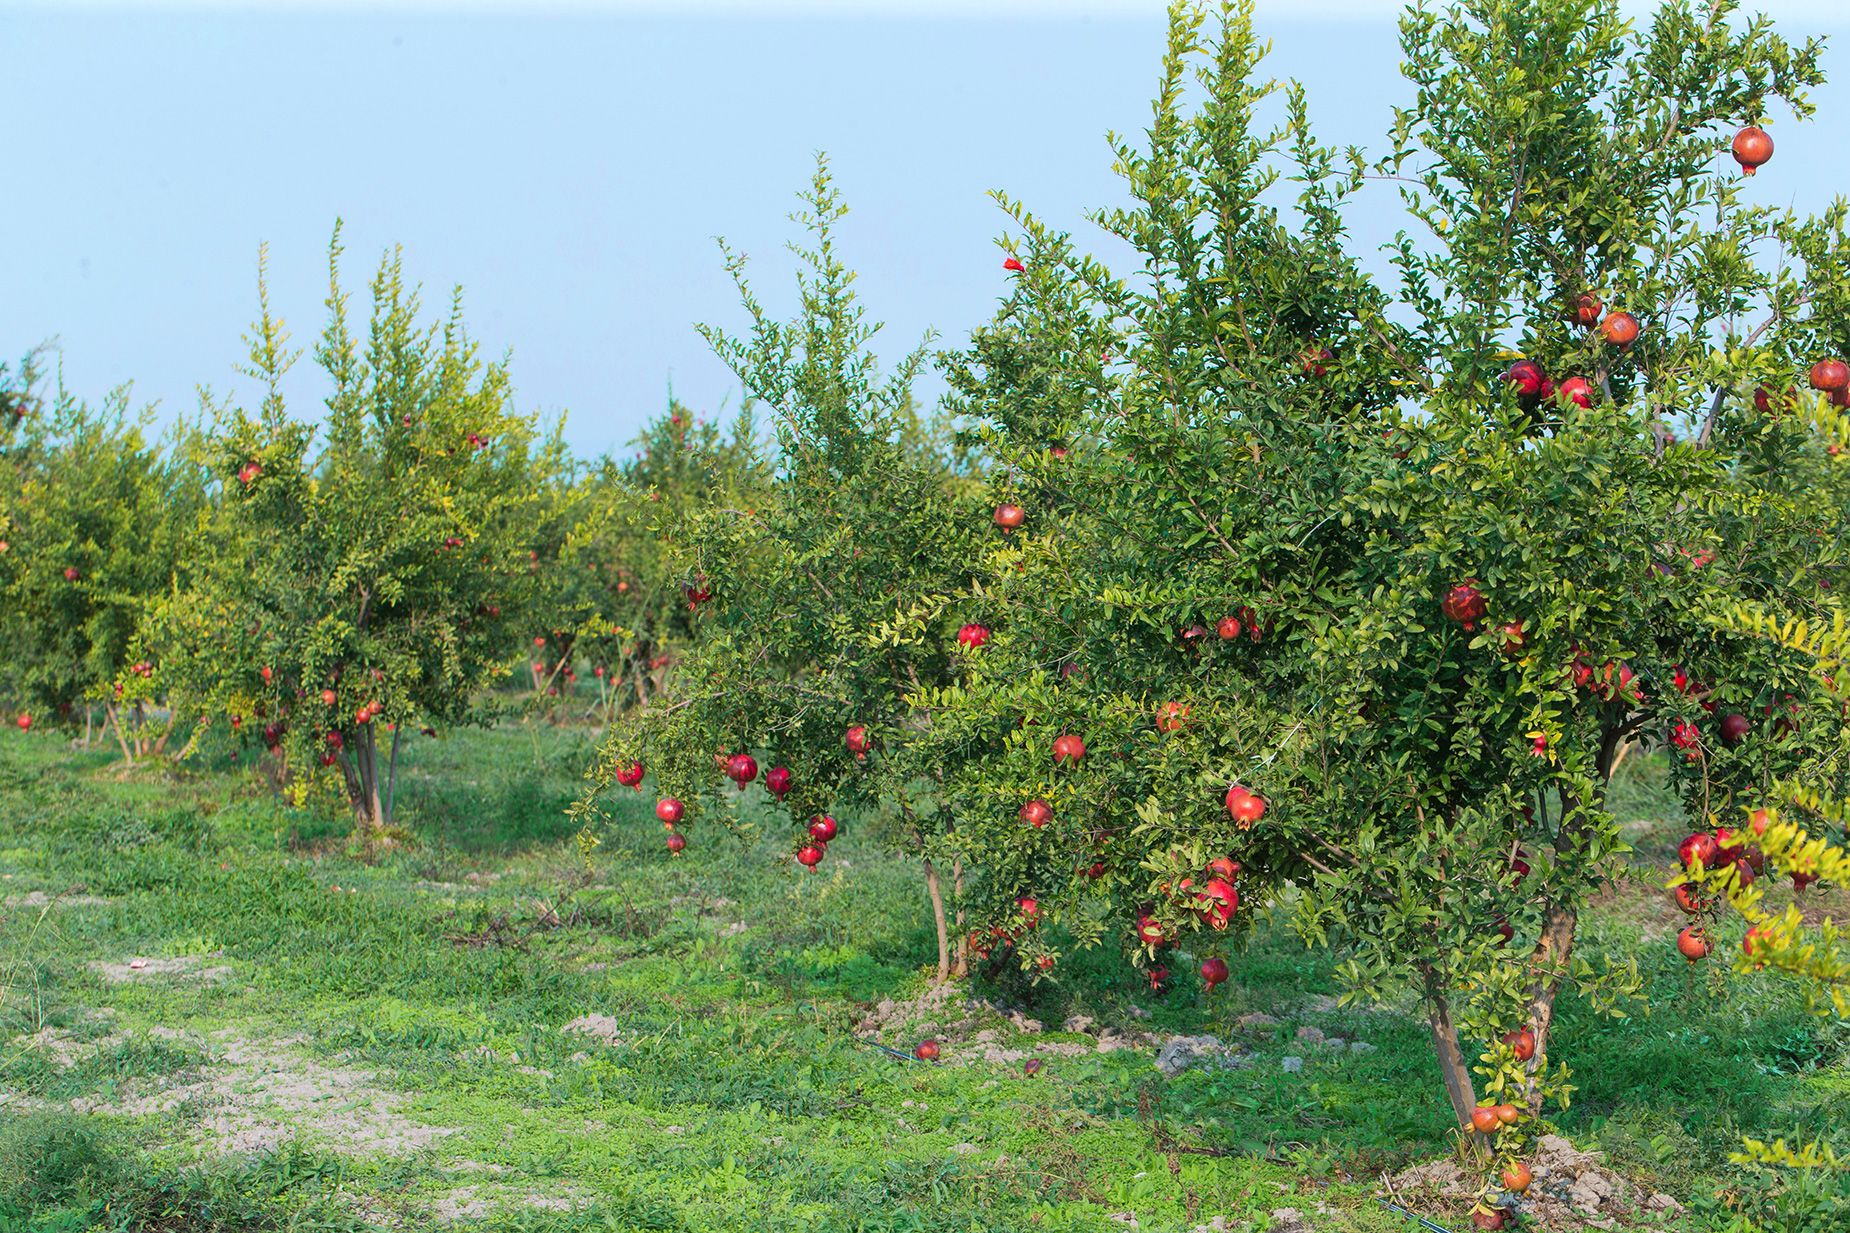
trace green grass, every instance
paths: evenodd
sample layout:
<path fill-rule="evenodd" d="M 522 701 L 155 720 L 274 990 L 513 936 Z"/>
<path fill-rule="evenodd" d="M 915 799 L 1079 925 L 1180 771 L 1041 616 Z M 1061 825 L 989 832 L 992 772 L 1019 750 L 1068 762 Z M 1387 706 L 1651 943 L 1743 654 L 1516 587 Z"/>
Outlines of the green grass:
<path fill-rule="evenodd" d="M 1329 958 L 1265 928 L 1211 1002 L 1189 983 L 1153 1002 L 1115 952 L 1074 956 L 1056 986 L 1008 980 L 986 992 L 1055 1027 L 1072 1012 L 1153 1032 L 1234 1034 L 1235 1016 L 1264 1009 L 1285 1022 L 1253 1034 L 1256 1065 L 1162 1078 L 1146 1050 L 1054 1055 L 1071 1034 L 1002 1035 L 1003 1046 L 1050 1051 L 1037 1079 L 955 1046 L 940 1067 L 897 1060 L 855 1039 L 866 1002 L 919 992 L 934 948 L 917 873 L 848 823 L 822 874 L 801 877 L 771 841 L 743 845 L 703 827 L 685 858 L 670 859 L 642 794 L 623 794 L 619 820 L 586 862 L 563 815 L 591 745 L 583 731 L 510 729 L 412 745 L 399 805 L 418 842 L 365 864 L 346 851 L 344 820 L 286 807 L 223 761 L 200 772 L 118 769 L 106 753 L 73 751 L 49 735 L 0 741 L 0 897 L 38 891 L 95 897 L 50 908 L 0 907 L 0 1093 L 0 1229 L 339 1229 L 454 1218 L 468 1227 L 592 1230 L 1123 1230 L 1111 1213 L 1135 1212 L 1141 1229 L 1187 1229 L 1216 1217 L 1262 1230 L 1275 1208 L 1323 1209 L 1317 1228 L 1363 1232 L 1410 1228 L 1372 1202 L 1378 1173 L 1445 1153 L 1449 1119 L 1422 1026 L 1400 1014 L 1302 1009 L 1332 987 Z M 1723 1228 L 1729 1192 L 1762 1183 L 1727 1163 L 1740 1134 L 1823 1136 L 1850 1151 L 1850 1032 L 1811 1020 L 1777 984 L 1684 965 L 1667 943 L 1667 915 L 1643 875 L 1607 898 L 1587 928 L 1591 949 L 1639 955 L 1650 983 L 1632 1018 L 1605 1021 L 1570 999 L 1558 1037 L 1581 1089 L 1556 1124 L 1579 1143 L 1603 1146 L 1623 1172 L 1694 1204 L 1682 1228 Z M 251 1152 L 211 1151 L 228 1090 L 250 1103 L 274 1070 L 320 1082 L 302 1107 L 254 1112 L 266 1135 Z M 1646 764 L 1622 787 L 1641 852 L 1674 845 L 1679 823 Z M 182 976 L 106 982 L 92 963 L 188 957 L 229 971 L 213 984 Z M 355 1150 L 354 1117 L 370 1129 L 376 1099 L 390 1105 L 379 1126 L 449 1131 L 411 1147 Z M 1330 1055 L 1291 1038 L 1301 1024 L 1375 1045 L 1374 1053 Z M 561 1029 L 584 1014 L 611 1017 L 617 1045 Z M 1830 1220 L 1826 1200 L 1794 1194 L 1787 1201 Z M 60 1041 L 63 1054 L 19 1042 L 33 1031 Z"/>

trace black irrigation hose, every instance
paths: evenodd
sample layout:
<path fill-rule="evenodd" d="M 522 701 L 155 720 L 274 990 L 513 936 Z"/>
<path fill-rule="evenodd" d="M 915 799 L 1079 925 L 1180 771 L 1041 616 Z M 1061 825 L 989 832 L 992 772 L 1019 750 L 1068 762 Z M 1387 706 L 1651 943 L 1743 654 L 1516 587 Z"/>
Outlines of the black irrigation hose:
<path fill-rule="evenodd" d="M 1377 1199 L 1383 1206 L 1416 1222 L 1429 1233 L 1452 1233 L 1447 1228 L 1416 1214 L 1386 1199 Z"/>
<path fill-rule="evenodd" d="M 870 1045 L 894 1057 L 911 1062 L 924 1061 L 912 1054 L 891 1048 L 876 1040 L 856 1035 L 852 1038 L 861 1043 Z M 1441 1233 L 1446 1233 L 1442 1229 Z"/>

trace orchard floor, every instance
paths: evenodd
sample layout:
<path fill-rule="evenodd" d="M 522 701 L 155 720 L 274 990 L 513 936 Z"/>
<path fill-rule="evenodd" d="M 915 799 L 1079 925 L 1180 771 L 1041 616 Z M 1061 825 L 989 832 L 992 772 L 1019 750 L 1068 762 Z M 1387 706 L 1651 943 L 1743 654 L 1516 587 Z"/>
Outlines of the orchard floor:
<path fill-rule="evenodd" d="M 533 1230 L 1385 1230 L 1417 1228 L 1374 1202 L 1379 1176 L 1447 1153 L 1447 1113 L 1421 1025 L 1401 1013 L 1333 1009 L 1330 958 L 1265 927 L 1212 999 L 1189 974 L 1166 999 L 1153 999 L 1114 951 L 1073 958 L 1058 985 L 977 987 L 1006 1012 L 958 1009 L 940 1065 L 899 1060 L 856 1038 L 878 1034 L 902 1050 L 916 1042 L 902 1015 L 863 1029 L 870 1006 L 918 996 L 932 945 L 919 880 L 850 822 L 820 873 L 802 877 L 773 838 L 744 846 L 703 827 L 682 859 L 670 859 L 641 794 L 623 794 L 620 821 L 586 859 L 560 809 L 576 795 L 588 734 L 512 728 L 412 746 L 399 800 L 417 842 L 365 864 L 346 851 L 343 823 L 283 806 L 226 761 L 191 771 L 128 769 L 46 733 L 0 741 L 0 1230 L 466 1228 Z M 1648 869 L 1604 898 L 1590 931 L 1593 949 L 1637 956 L 1651 983 L 1631 1019 L 1601 1020 L 1570 1002 L 1558 1042 L 1580 1088 L 1557 1129 L 1642 1188 L 1688 1205 L 1680 1215 L 1617 1227 L 1722 1230 L 1735 1193 L 1767 1184 L 1727 1163 L 1741 1134 L 1824 1136 L 1850 1151 L 1850 1027 L 1812 1021 L 1777 985 L 1710 966 L 1691 973 L 1668 944 L 1676 927 Z M 1644 761 L 1622 787 L 1640 855 L 1662 862 L 1678 826 Z M 1153 1056 L 1174 1035 L 1215 1034 L 1240 1058 L 1164 1076 Z M 1816 1199 L 1788 1196 L 1822 1230 L 1847 1226 Z M 1458 1228 L 1456 1208 L 1428 1213 Z"/>

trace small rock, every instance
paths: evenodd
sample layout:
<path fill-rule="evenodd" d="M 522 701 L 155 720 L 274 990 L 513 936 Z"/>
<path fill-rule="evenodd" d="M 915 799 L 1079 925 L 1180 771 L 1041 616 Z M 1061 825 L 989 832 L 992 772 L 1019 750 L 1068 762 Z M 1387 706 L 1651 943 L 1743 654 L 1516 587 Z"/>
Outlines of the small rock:
<path fill-rule="evenodd" d="M 1375 1052 L 1378 1047 L 1370 1043 L 1361 1041 L 1354 1041 L 1349 1043 L 1348 1047 L 1350 1052 L 1354 1054 L 1365 1054 Z"/>
<path fill-rule="evenodd" d="M 977 1151 L 976 1145 L 966 1142 L 960 1142 L 953 1145 L 949 1150 L 954 1154 L 963 1155 L 967 1155 Z"/>
<path fill-rule="evenodd" d="M 1311 1226 L 1297 1209 L 1288 1207 L 1273 1210 L 1270 1214 L 1270 1222 L 1267 1228 L 1267 1233 L 1314 1233 Z"/>
<path fill-rule="evenodd" d="M 1294 1036 L 1299 1042 L 1312 1043 L 1320 1043 L 1325 1040 L 1325 1036 L 1321 1029 L 1306 1025 L 1298 1028 Z"/>
<path fill-rule="evenodd" d="M 1683 1210 L 1682 1205 L 1674 1198 L 1666 1194 L 1657 1193 L 1650 1196 L 1645 1205 L 1648 1210 L 1665 1212 L 1674 1214 Z"/>
<path fill-rule="evenodd" d="M 1150 1018 L 1150 1012 L 1142 1007 L 1133 1004 L 1128 1007 L 1128 1012 L 1133 1018 L 1146 1019 Z"/>
<path fill-rule="evenodd" d="M 1139 1229 L 1140 1225 L 1136 1215 L 1131 1212 L 1110 1213 L 1108 1219 L 1118 1222 L 1130 1229 Z"/>
<path fill-rule="evenodd" d="M 1236 1026 L 1243 1028 L 1250 1028 L 1272 1026 L 1276 1026 L 1280 1021 L 1276 1018 L 1262 1012 L 1254 1012 L 1240 1016 L 1235 1021 Z"/>
<path fill-rule="evenodd" d="M 1281 1059 L 1281 1069 L 1287 1073 L 1297 1073 L 1302 1071 L 1303 1065 L 1303 1058 L 1295 1056 L 1287 1056 Z"/>
<path fill-rule="evenodd" d="M 1338 1037 L 1328 1037 L 1321 1042 L 1324 1047 L 1335 1050 L 1341 1050 L 1346 1048 L 1347 1042 L 1344 1038 Z"/>
<path fill-rule="evenodd" d="M 1062 1025 L 1062 1030 L 1075 1033 L 1088 1033 L 1094 1025 L 1094 1020 L 1088 1016 L 1080 1014 L 1075 1014 L 1067 1017 Z"/>
<path fill-rule="evenodd" d="M 1166 1075 L 1172 1077 L 1207 1059 L 1222 1052 L 1220 1039 L 1210 1035 L 1193 1037 L 1181 1036 L 1171 1038 L 1159 1049 L 1155 1059 L 1155 1067 Z"/>

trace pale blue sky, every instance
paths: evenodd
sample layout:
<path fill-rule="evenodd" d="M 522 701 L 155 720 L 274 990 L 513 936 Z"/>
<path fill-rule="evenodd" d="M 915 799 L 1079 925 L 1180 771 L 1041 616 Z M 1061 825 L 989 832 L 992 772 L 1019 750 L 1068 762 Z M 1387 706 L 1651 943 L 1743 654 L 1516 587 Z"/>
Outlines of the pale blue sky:
<path fill-rule="evenodd" d="M 816 150 L 827 150 L 853 212 L 842 241 L 895 353 L 932 325 L 953 341 L 989 315 L 1003 278 L 993 240 L 1005 221 L 984 192 L 1002 187 L 1050 217 L 1083 228 L 1080 210 L 1116 199 L 1103 132 L 1142 127 L 1161 49 L 1160 5 L 1138 0 L 909 0 L 891 7 L 845 0 L 789 0 L 772 13 L 751 0 L 559 1 L 541 11 L 508 3 L 405 3 L 384 15 L 337 1 L 259 12 L 228 5 L 20 6 L 0 2 L 0 109 L 10 172 L 0 203 L 0 353 L 56 336 L 70 385 L 91 398 L 125 379 L 171 414 L 193 410 L 196 384 L 239 390 L 240 336 L 254 309 L 256 248 L 270 242 L 273 301 L 303 343 L 320 327 L 326 242 L 335 216 L 345 216 L 350 282 L 360 287 L 384 246 L 402 241 L 410 269 L 439 305 L 453 281 L 464 284 L 473 331 L 493 353 L 509 348 L 521 407 L 570 415 L 570 439 L 586 453 L 620 447 L 663 402 L 668 381 L 697 412 L 737 405 L 736 382 L 708 353 L 691 324 L 739 320 L 712 237 L 750 252 L 767 300 L 788 306 L 787 215 Z M 1261 26 L 1274 40 L 1273 72 L 1304 79 L 1326 140 L 1377 145 L 1400 92 L 1390 6 L 1365 0 L 1261 0 Z M 1839 137 L 1850 114 L 1850 48 L 1841 36 L 1820 124 L 1775 126 L 1780 154 L 1754 188 L 1765 200 L 1813 205 L 1850 188 Z M 1786 33 L 1850 31 L 1832 4 L 1787 1 Z M 1397 221 L 1385 207 L 1358 230 L 1372 244 Z M 303 415 L 320 387 L 305 373 L 293 388 Z"/>

